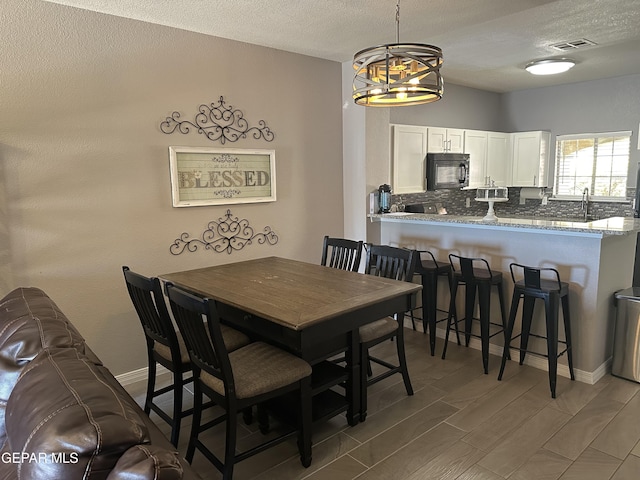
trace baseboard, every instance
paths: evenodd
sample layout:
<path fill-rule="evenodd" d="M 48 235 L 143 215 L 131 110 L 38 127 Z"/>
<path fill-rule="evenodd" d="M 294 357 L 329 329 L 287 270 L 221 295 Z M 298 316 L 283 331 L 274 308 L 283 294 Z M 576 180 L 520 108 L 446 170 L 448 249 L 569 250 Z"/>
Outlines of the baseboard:
<path fill-rule="evenodd" d="M 610 373 L 612 359 L 609 358 L 593 372 L 584 371 L 574 368 L 574 372 L 576 381 L 593 385 L 604 376 Z M 140 382 L 147 382 L 148 368 L 145 367 L 115 376 L 119 383 L 125 387 Z M 525 364 L 544 371 L 548 371 L 548 364 L 546 359 L 531 355 L 525 359 Z M 568 366 L 563 364 L 559 364 L 557 372 L 559 376 L 570 378 Z M 499 345 L 490 344 L 490 354 L 502 357 L 503 347 Z M 481 344 L 480 340 L 476 338 L 472 338 L 468 346 L 477 350 L 481 350 Z M 164 367 L 157 365 L 157 376 L 166 375 L 170 375 L 171 372 Z M 441 339 L 445 338 L 445 329 L 436 329 L 436 336 Z M 520 353 L 516 350 L 512 349 L 511 354 L 511 359 L 517 359 Z M 405 323 L 405 328 L 411 328 L 411 324 L 409 319 L 409 324 Z M 455 343 L 455 338 L 451 341 Z"/>
<path fill-rule="evenodd" d="M 612 359 L 610 357 L 594 371 L 590 372 L 574 368 L 574 373 L 576 381 L 593 385 L 604 376 L 610 373 Z M 524 364 L 544 371 L 548 371 L 548 363 L 545 358 L 529 355 L 525 360 Z M 568 365 L 558 364 L 557 375 L 567 378 L 571 378 Z M 501 357 L 503 352 L 503 347 L 495 344 L 490 344 L 489 349 L 490 354 Z M 469 347 L 477 350 L 481 350 L 481 341 L 477 338 L 470 338 Z M 444 339 L 447 331 L 443 328 L 436 328 L 436 337 Z M 512 361 L 517 361 L 519 354 L 518 350 L 512 349 L 511 354 Z M 410 318 L 405 317 L 405 328 L 412 328 L 412 326 Z M 416 321 L 416 325 L 421 332 L 422 321 Z M 450 334 L 450 342 L 456 343 L 455 336 L 452 339 Z"/>
<path fill-rule="evenodd" d="M 148 371 L 148 367 L 138 369 L 115 376 L 116 380 L 124 387 L 140 382 L 147 382 Z M 169 370 L 159 364 L 157 367 L 157 377 L 164 375 L 170 375 L 171 373 Z"/>

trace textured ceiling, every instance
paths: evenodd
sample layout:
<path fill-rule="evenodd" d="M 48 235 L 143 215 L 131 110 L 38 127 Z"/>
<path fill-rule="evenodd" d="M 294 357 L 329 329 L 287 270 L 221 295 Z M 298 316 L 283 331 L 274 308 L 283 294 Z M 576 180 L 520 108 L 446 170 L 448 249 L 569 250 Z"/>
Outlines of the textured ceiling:
<path fill-rule="evenodd" d="M 400 41 L 407 43 L 427 43 L 442 47 L 445 62 L 442 71 L 445 82 L 496 92 L 504 92 L 640 73 L 640 0 L 401 0 Z M 46 0 L 52 2 L 104 13 L 342 62 L 351 60 L 355 52 L 368 47 L 396 41 L 395 0 L 74 0 Z M 522 68 L 533 59 L 564 57 L 574 58 L 579 64 L 563 75 L 537 77 L 526 73 Z M 548 46 L 561 42 L 569 42 L 585 38 L 597 45 L 563 53 Z"/>

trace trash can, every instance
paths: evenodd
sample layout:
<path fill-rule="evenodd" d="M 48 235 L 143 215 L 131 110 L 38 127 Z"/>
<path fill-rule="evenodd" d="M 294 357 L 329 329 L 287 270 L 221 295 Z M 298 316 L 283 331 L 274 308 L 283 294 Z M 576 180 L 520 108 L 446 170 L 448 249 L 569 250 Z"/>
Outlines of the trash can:
<path fill-rule="evenodd" d="M 640 383 L 640 287 L 634 287 L 619 291 L 614 294 L 615 302 L 617 308 L 614 338 L 613 353 L 612 374 L 616 376 Z"/>

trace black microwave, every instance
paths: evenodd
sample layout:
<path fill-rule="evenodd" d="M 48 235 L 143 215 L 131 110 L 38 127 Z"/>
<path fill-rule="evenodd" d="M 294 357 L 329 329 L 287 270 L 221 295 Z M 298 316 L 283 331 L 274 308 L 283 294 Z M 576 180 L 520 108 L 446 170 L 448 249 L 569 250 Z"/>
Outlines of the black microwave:
<path fill-rule="evenodd" d="M 450 189 L 460 189 L 469 185 L 469 154 L 449 153 L 427 153 L 426 164 L 427 190 Z"/>

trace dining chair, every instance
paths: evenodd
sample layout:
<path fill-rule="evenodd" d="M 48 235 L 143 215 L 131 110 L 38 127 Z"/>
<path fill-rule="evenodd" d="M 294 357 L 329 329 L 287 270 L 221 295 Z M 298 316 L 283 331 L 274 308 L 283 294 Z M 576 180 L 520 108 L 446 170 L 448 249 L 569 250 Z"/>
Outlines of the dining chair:
<path fill-rule="evenodd" d="M 359 328 L 360 342 L 361 388 L 361 412 L 367 412 L 367 388 L 372 385 L 396 373 L 401 373 L 408 396 L 413 395 L 413 389 L 411 384 L 407 366 L 404 345 L 404 312 L 397 312 L 396 318 L 388 317 L 367 324 Z M 375 245 L 367 244 L 367 258 L 364 273 L 396 280 L 411 282 L 414 274 L 417 251 L 383 245 Z M 370 348 L 386 340 L 395 338 L 397 351 L 398 365 L 394 365 L 384 360 L 370 355 Z M 387 368 L 383 372 L 374 376 L 365 365 L 370 365 L 369 361 Z"/>
<path fill-rule="evenodd" d="M 363 241 L 358 241 L 347 239 L 331 237 L 327 236 L 324 237 L 321 261 L 321 265 L 350 271 L 357 272 L 359 268 L 361 259 L 363 245 Z"/>
<path fill-rule="evenodd" d="M 153 410 L 156 414 L 171 426 L 170 441 L 177 447 L 182 418 L 192 414 L 192 409 L 182 410 L 183 387 L 192 381 L 192 377 L 184 378 L 191 370 L 189 356 L 183 340 L 173 323 L 166 305 L 160 280 L 143 276 L 130 270 L 129 266 L 122 266 L 123 272 L 129 294 L 143 328 L 147 345 L 148 371 L 147 387 L 143 411 L 148 414 Z M 224 328 L 224 337 L 229 349 L 234 350 L 249 343 L 249 338 L 242 333 L 229 327 Z M 171 372 L 173 379 L 171 385 L 155 390 L 157 370 L 157 363 Z M 168 414 L 153 400 L 157 397 L 173 390 L 173 415 Z"/>
<path fill-rule="evenodd" d="M 214 300 L 197 297 L 169 283 L 167 289 L 170 306 L 186 345 L 192 364 L 194 383 L 194 410 L 192 428 L 185 458 L 191 463 L 196 449 L 200 450 L 205 456 L 223 475 L 223 480 L 231 480 L 235 464 L 297 435 L 297 443 L 302 465 L 307 468 L 311 462 L 311 430 L 312 422 L 311 399 L 311 366 L 301 359 L 282 350 L 262 342 L 254 342 L 229 353 L 225 346 L 220 327 L 220 321 Z M 257 404 L 260 429 L 264 434 L 267 423 L 264 405 L 269 400 L 281 407 L 285 395 L 293 404 L 284 410 L 294 414 L 295 427 L 242 452 L 236 453 L 238 413 Z M 199 435 L 206 430 L 226 421 L 226 435 L 223 461 L 218 457 L 199 439 Z M 210 398 L 224 410 L 224 414 L 201 425 L 203 394 Z"/>

